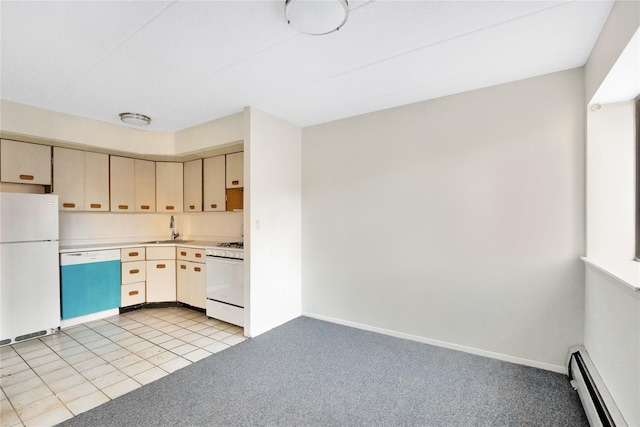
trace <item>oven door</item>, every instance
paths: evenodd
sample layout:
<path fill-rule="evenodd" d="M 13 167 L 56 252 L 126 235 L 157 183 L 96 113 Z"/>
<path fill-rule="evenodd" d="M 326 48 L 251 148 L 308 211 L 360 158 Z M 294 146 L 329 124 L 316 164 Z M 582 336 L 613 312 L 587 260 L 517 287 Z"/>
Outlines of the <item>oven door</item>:
<path fill-rule="evenodd" d="M 207 256 L 206 261 L 206 294 L 208 299 L 236 306 L 242 308 L 244 307 L 244 260 L 222 258 Z"/>

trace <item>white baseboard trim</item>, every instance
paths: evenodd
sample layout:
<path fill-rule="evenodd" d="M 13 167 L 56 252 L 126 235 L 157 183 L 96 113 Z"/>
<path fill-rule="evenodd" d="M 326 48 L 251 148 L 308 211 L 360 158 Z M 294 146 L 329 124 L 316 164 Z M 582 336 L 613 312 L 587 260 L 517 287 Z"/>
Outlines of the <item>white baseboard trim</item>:
<path fill-rule="evenodd" d="M 61 320 L 61 327 L 62 329 L 84 323 L 102 319 L 108 317 L 114 316 L 119 314 L 119 309 L 115 308 L 87 315 Z"/>
<path fill-rule="evenodd" d="M 419 342 L 481 356 L 522 365 L 559 373 L 566 375 L 568 374 L 568 367 L 541 362 L 489 351 L 466 346 L 437 340 L 377 327 L 330 317 L 313 313 L 303 312 L 302 315 L 313 318 L 360 329 Z"/>

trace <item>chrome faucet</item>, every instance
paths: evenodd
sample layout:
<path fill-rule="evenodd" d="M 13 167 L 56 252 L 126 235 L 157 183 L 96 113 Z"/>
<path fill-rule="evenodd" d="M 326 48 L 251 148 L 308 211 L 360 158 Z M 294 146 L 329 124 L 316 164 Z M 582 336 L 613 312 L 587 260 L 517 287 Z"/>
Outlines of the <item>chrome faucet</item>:
<path fill-rule="evenodd" d="M 172 231 L 171 236 L 171 240 L 175 240 L 180 235 L 178 231 L 177 233 L 175 230 L 175 224 L 174 217 L 175 216 L 171 215 L 170 222 L 170 228 Z"/>

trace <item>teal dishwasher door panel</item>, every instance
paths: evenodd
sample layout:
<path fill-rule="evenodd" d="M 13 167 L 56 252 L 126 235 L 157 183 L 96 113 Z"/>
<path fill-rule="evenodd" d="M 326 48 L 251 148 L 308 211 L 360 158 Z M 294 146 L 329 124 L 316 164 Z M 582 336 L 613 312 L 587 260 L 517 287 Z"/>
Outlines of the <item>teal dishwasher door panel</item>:
<path fill-rule="evenodd" d="M 93 263 L 66 265 L 61 266 L 61 303 L 62 319 L 67 319 L 111 309 L 120 307 L 121 293 L 121 268 L 120 259 Z"/>

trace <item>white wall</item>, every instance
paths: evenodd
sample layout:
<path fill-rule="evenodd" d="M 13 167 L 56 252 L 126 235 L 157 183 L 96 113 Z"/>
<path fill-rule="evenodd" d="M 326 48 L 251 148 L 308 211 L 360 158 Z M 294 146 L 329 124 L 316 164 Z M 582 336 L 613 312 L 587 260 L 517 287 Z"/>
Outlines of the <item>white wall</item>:
<path fill-rule="evenodd" d="M 248 108 L 245 112 L 246 127 L 245 148 L 245 183 L 250 183 L 245 189 L 245 230 L 250 230 L 245 240 L 245 274 L 247 281 L 245 301 L 249 301 L 250 311 L 245 309 L 245 335 L 256 336 L 299 316 L 301 311 L 301 131 L 298 127 L 268 115 L 254 108 Z"/>
<path fill-rule="evenodd" d="M 303 130 L 303 313 L 315 316 L 566 373 L 566 357 L 570 346 L 583 342 L 583 268 L 579 258 L 584 252 L 584 126 L 583 71 L 577 69 L 314 126 Z"/>
<path fill-rule="evenodd" d="M 597 111 L 587 110 L 587 231 L 588 245 L 586 273 L 585 318 L 584 344 L 598 372 L 628 425 L 633 426 L 640 425 L 640 291 L 640 264 L 633 262 L 635 176 L 634 153 L 634 129 L 631 100 L 637 93 L 640 64 L 622 64 L 626 49 L 637 49 L 637 39 L 640 26 L 640 1 L 617 1 L 585 66 L 586 80 L 586 100 L 591 104 L 605 99 L 621 101 L 620 94 L 627 93 L 627 102 L 604 105 Z M 636 71 L 626 72 L 618 70 L 621 65 L 630 66 Z M 630 52 L 637 58 L 639 52 Z"/>
<path fill-rule="evenodd" d="M 597 370 L 625 420 L 629 426 L 640 426 L 640 292 L 633 290 L 613 277 L 591 266 L 587 266 L 586 277 L 585 347 Z"/>
<path fill-rule="evenodd" d="M 587 259 L 631 284 L 640 285 L 640 265 L 634 261 L 635 255 L 635 127 L 635 101 L 630 101 L 601 105 L 599 109 L 588 108 L 587 118 Z"/>

